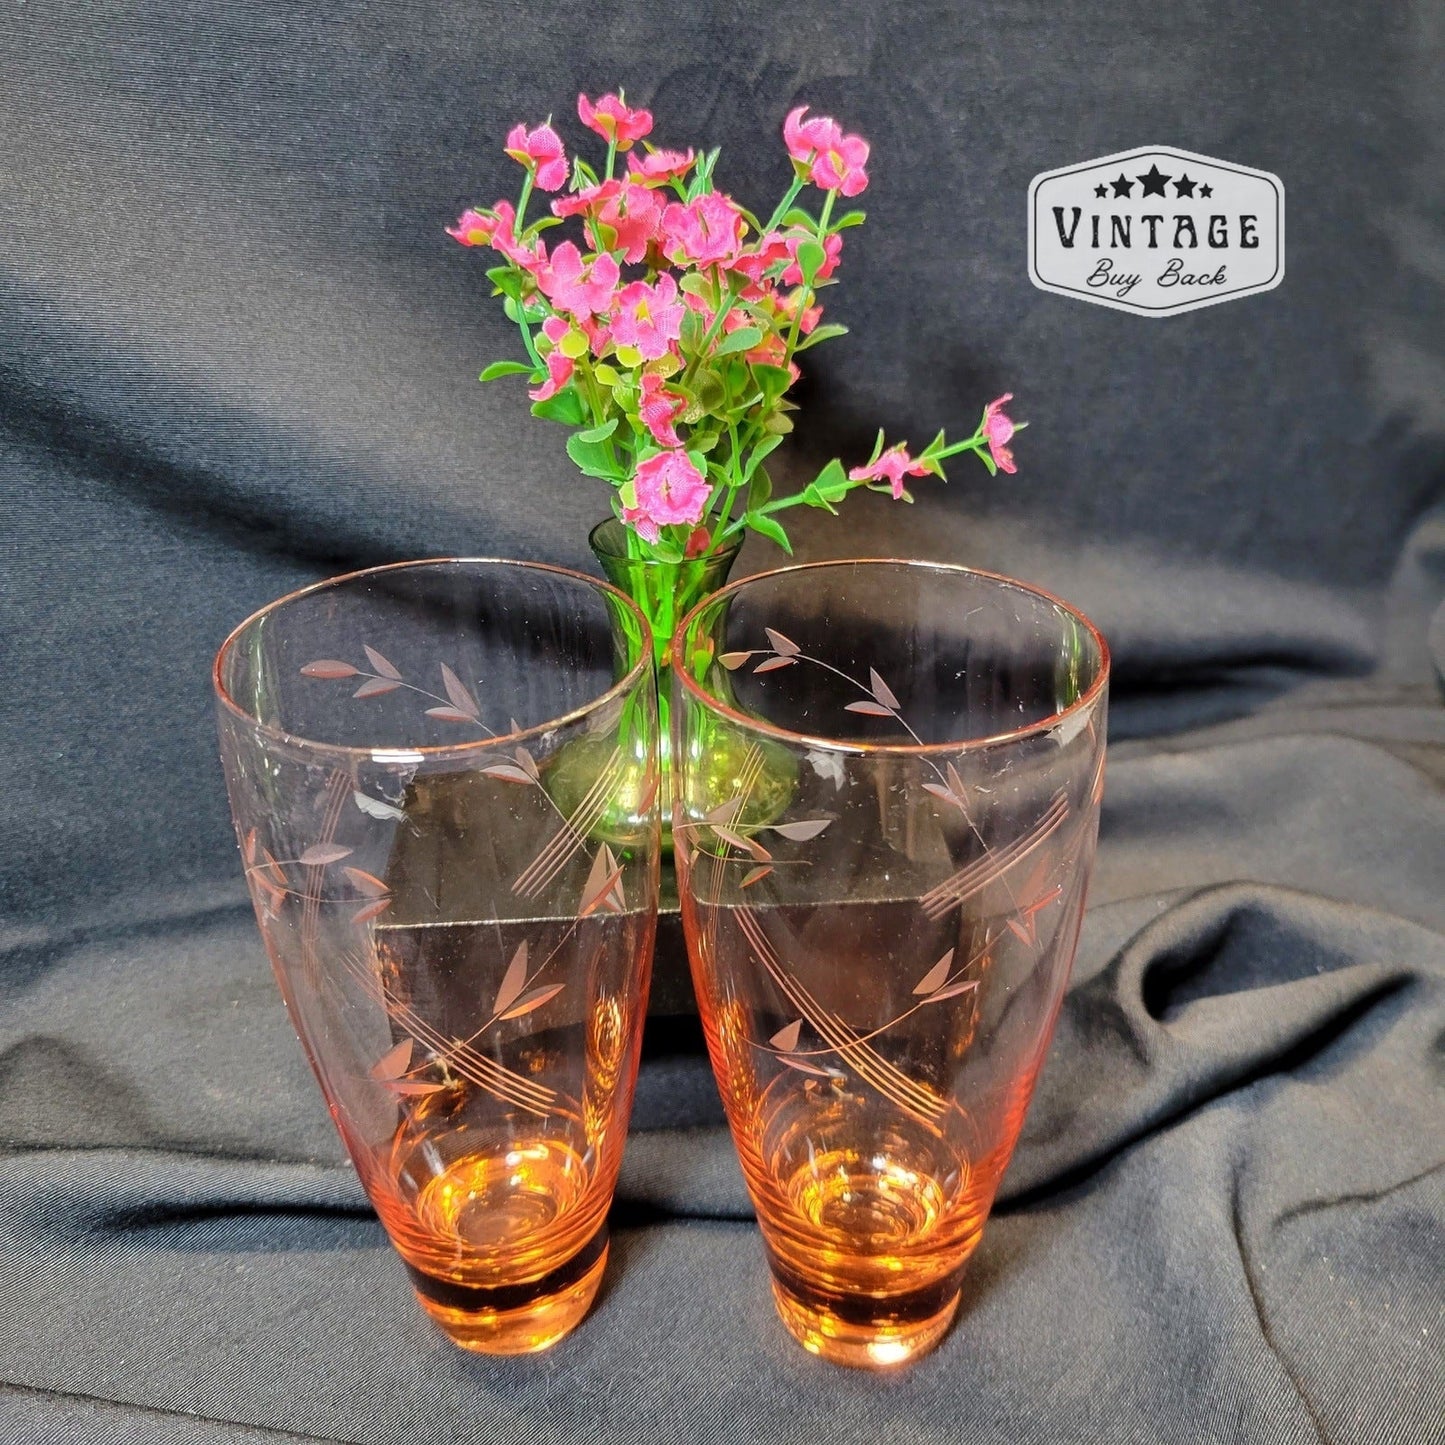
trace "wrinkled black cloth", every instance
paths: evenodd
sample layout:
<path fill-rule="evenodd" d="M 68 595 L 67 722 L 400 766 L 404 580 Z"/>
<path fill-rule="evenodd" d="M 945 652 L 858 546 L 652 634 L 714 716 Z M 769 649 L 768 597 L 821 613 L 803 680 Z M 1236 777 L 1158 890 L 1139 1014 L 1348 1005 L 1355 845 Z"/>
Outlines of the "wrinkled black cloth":
<path fill-rule="evenodd" d="M 1445 721 L 1425 635 L 1445 585 L 1445 38 L 1437 6 L 1057 4 L 540 5 L 28 2 L 0 15 L 0 1427 L 9 1442 L 739 1442 L 1403 1442 L 1445 1439 Z M 1090 611 L 1115 648 L 1112 746 L 1097 868 L 1073 982 L 1026 1129 L 945 1344 L 903 1376 L 873 1377 L 819 1364 L 785 1337 L 694 1022 L 652 1020 L 602 1300 L 578 1331 L 543 1358 L 496 1363 L 454 1350 L 422 1316 L 347 1163 L 285 1017 L 242 891 L 211 729 L 207 663 L 226 630 L 254 607 L 307 580 L 383 560 L 464 552 L 585 563 L 584 537 L 605 499 L 569 469 L 559 433 L 527 417 L 520 381 L 477 386 L 479 366 L 516 349 L 480 275 L 486 263 L 441 234 L 460 209 L 516 187 L 500 136 L 553 111 L 570 147 L 583 138 L 568 98 L 621 85 L 657 113 L 659 142 L 722 144 L 722 182 L 746 201 L 780 192 L 788 173 L 776 128 L 794 103 L 836 114 L 873 141 L 867 227 L 849 233 L 830 313 L 855 335 L 810 354 L 801 428 L 779 465 L 794 483 L 834 450 L 861 461 L 880 422 L 893 439 L 972 430 L 982 400 L 1013 390 L 1020 475 L 993 481 L 960 463 L 910 509 L 868 495 L 796 529 L 800 555 L 920 555 L 977 564 L 1039 581 Z M 1150 321 L 1034 291 L 1026 278 L 1025 195 L 1034 173 L 1144 144 L 1170 144 L 1279 173 L 1287 192 L 1286 280 L 1276 292 Z M 775 565 L 776 551 L 752 546 L 739 570 Z"/>

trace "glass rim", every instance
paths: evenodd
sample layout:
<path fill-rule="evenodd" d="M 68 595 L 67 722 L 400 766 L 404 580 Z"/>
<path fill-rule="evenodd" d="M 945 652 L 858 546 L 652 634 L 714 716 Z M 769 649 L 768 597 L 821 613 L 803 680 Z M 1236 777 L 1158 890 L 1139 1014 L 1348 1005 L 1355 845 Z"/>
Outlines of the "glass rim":
<path fill-rule="evenodd" d="M 211 673 L 212 687 L 220 705 L 251 729 L 290 747 L 375 760 L 379 753 L 389 760 L 437 760 L 515 745 L 583 719 L 628 693 L 652 665 L 653 643 L 652 628 L 645 614 L 625 592 L 603 579 L 556 564 L 497 557 L 433 557 L 357 569 L 298 588 L 258 608 L 232 629 L 215 652 Z M 516 568 L 546 573 L 584 584 L 594 592 L 618 598 L 641 625 L 642 642 L 637 662 L 605 691 L 566 713 L 543 722 L 505 734 L 464 742 L 427 745 L 379 744 L 367 746 L 318 741 L 261 720 L 234 699 L 222 679 L 223 663 L 243 633 L 266 617 L 310 595 L 388 572 L 465 565 Z"/>
<path fill-rule="evenodd" d="M 678 623 L 671 641 L 674 674 L 683 689 L 703 705 L 736 724 L 786 743 L 856 755 L 937 756 L 982 750 L 1020 742 L 1058 727 L 1063 721 L 1092 707 L 1108 685 L 1111 663 L 1109 646 L 1097 626 L 1080 610 L 1044 588 L 998 573 L 965 565 L 921 559 L 878 557 L 829 559 L 772 569 L 735 580 L 704 597 Z M 685 657 L 685 636 L 704 609 L 760 580 L 843 566 L 890 567 L 974 577 L 1019 590 L 1056 607 L 1083 627 L 1099 651 L 1098 675 L 1073 703 L 1034 722 L 999 733 L 978 737 L 932 743 L 845 740 L 796 731 L 742 712 L 711 695 L 678 662 Z"/>

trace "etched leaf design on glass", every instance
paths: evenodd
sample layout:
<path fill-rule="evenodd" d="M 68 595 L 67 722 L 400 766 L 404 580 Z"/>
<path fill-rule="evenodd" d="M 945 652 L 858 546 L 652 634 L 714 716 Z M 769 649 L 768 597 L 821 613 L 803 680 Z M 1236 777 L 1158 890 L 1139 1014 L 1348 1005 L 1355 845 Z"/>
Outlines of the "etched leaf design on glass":
<path fill-rule="evenodd" d="M 369 645 L 363 644 L 363 650 L 377 673 L 383 677 L 399 682 L 402 680 L 403 674 L 385 656 Z"/>
<path fill-rule="evenodd" d="M 784 657 L 796 657 L 801 651 L 798 645 L 781 633 L 769 627 L 765 627 L 764 631 L 775 653 Z"/>
<path fill-rule="evenodd" d="M 752 886 L 773 872 L 773 867 L 769 864 L 764 864 L 753 868 L 741 880 L 740 887 L 745 888 Z"/>
<path fill-rule="evenodd" d="M 898 700 L 876 670 L 870 666 L 869 672 L 870 688 L 875 699 L 891 711 L 896 711 L 900 705 Z"/>
<path fill-rule="evenodd" d="M 300 855 L 299 862 L 311 866 L 322 866 L 331 864 L 351 855 L 353 851 L 350 847 L 326 843 L 318 843 L 309 847 Z"/>
<path fill-rule="evenodd" d="M 534 990 L 523 997 L 511 1008 L 500 1015 L 503 1020 L 512 1020 L 528 1014 L 541 1007 L 564 990 L 566 984 L 556 984 Z"/>
<path fill-rule="evenodd" d="M 793 841 L 804 842 L 814 839 L 827 829 L 834 820 L 830 818 L 802 820 L 780 824 L 769 825 L 769 829 Z"/>
<path fill-rule="evenodd" d="M 344 661 L 332 659 L 320 659 L 304 665 L 300 670 L 301 675 L 317 679 L 341 679 L 359 675 L 359 669 Z"/>
<path fill-rule="evenodd" d="M 616 860 L 609 846 L 603 842 L 596 854 L 583 891 L 578 917 L 585 918 L 604 907 L 613 912 L 622 912 L 626 906 L 622 883 L 623 868 Z"/>
<path fill-rule="evenodd" d="M 894 717 L 894 710 L 878 702 L 869 700 L 862 700 L 849 703 L 845 705 L 845 710 L 854 713 L 887 717 Z"/>
<path fill-rule="evenodd" d="M 374 919 L 391 907 L 392 900 L 389 896 L 377 899 L 356 911 L 352 916 L 352 923 L 359 925 L 364 924 Z"/>
<path fill-rule="evenodd" d="M 372 1079 L 380 1081 L 396 1080 L 406 1073 L 409 1067 L 415 1041 L 408 1037 L 402 1040 L 389 1050 L 374 1064 L 369 1072 Z"/>
<path fill-rule="evenodd" d="M 510 762 L 500 762 L 480 769 L 484 775 L 508 782 L 523 785 L 532 785 L 537 781 L 536 777 L 524 768 Z M 430 710 L 434 713 L 442 710 Z"/>
<path fill-rule="evenodd" d="M 446 693 L 454 707 L 471 721 L 480 722 L 480 709 L 476 700 L 451 667 L 443 663 L 440 668 Z"/>
<path fill-rule="evenodd" d="M 797 1048 L 803 1020 L 800 1018 L 780 1030 L 770 1038 L 769 1042 L 775 1048 L 783 1052 L 791 1052 Z"/>
<path fill-rule="evenodd" d="M 757 665 L 753 670 L 755 675 L 777 670 L 794 665 L 795 659 L 788 656 L 772 656 Z"/>
<path fill-rule="evenodd" d="M 389 893 L 389 887 L 384 881 L 372 874 L 356 867 L 347 866 L 342 871 L 352 883 L 363 895 L 374 898 Z"/>
<path fill-rule="evenodd" d="M 359 699 L 382 695 L 396 690 L 403 684 L 383 678 L 373 678 L 364 683 L 353 693 L 353 697 Z"/>
<path fill-rule="evenodd" d="M 947 979 L 951 970 L 955 950 L 950 948 L 940 960 L 926 973 L 913 990 L 914 995 L 931 995 L 941 987 Z"/>
<path fill-rule="evenodd" d="M 730 671 L 735 671 L 746 663 L 749 659 L 756 654 L 752 651 L 730 651 L 719 656 L 718 660 L 724 668 Z"/>
<path fill-rule="evenodd" d="M 516 950 L 505 972 L 493 1005 L 493 1014 L 499 1017 L 506 1017 L 506 1011 L 520 996 L 526 984 L 528 967 L 528 944 L 524 940 Z"/>
<path fill-rule="evenodd" d="M 962 980 L 949 985 L 934 992 L 926 1001 L 930 1003 L 944 1000 L 977 990 L 979 984 L 977 980 Z"/>

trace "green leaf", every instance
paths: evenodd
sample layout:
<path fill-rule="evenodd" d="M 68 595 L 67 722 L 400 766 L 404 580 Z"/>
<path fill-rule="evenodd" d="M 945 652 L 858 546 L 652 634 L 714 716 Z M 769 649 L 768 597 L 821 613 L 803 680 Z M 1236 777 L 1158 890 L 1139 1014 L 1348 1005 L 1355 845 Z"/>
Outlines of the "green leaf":
<path fill-rule="evenodd" d="M 803 227 L 813 233 L 816 229 L 816 219 L 808 212 L 800 208 L 794 207 L 787 212 L 782 221 L 783 226 L 798 226 Z"/>
<path fill-rule="evenodd" d="M 575 387 L 569 385 L 549 399 L 532 404 L 532 414 L 543 419 L 556 421 L 569 426 L 577 426 L 587 420 L 587 410 Z"/>
<path fill-rule="evenodd" d="M 705 300 L 711 301 L 714 291 L 713 283 L 702 273 L 695 271 L 690 271 L 684 275 L 678 287 L 682 292 L 691 294 Z"/>
<path fill-rule="evenodd" d="M 764 459 L 782 443 L 783 439 L 781 435 L 774 434 L 766 436 L 755 445 L 750 454 L 744 473 L 744 481 L 750 480 L 756 470 Z"/>
<path fill-rule="evenodd" d="M 863 224 L 866 219 L 866 212 L 860 210 L 847 213 L 831 223 L 831 230 L 839 231 Z"/>
<path fill-rule="evenodd" d="M 575 191 L 580 190 L 587 186 L 595 186 L 598 182 L 597 173 L 583 160 L 579 157 L 573 157 L 573 172 L 571 180 L 571 189 Z"/>
<path fill-rule="evenodd" d="M 617 464 L 611 459 L 605 446 L 598 442 L 586 441 L 581 434 L 574 434 L 567 440 L 567 449 L 569 456 L 582 472 L 586 475 L 612 480 L 621 476 Z"/>
<path fill-rule="evenodd" d="M 806 505 L 823 509 L 834 515 L 838 515 L 837 510 L 819 488 L 816 483 L 810 483 L 801 494 L 802 500 Z"/>
<path fill-rule="evenodd" d="M 618 346 L 616 354 L 624 366 L 631 368 L 641 365 L 643 358 L 640 352 L 635 348 L 627 346 Z"/>
<path fill-rule="evenodd" d="M 697 312 L 687 308 L 684 314 L 680 329 L 680 345 L 685 352 L 695 352 L 704 334 L 703 324 Z"/>
<path fill-rule="evenodd" d="M 514 268 L 508 265 L 500 265 L 488 269 L 485 273 L 487 277 L 501 293 L 515 299 L 521 296 L 522 278 Z"/>
<path fill-rule="evenodd" d="M 593 369 L 593 374 L 599 384 L 610 388 L 618 385 L 621 380 L 620 374 L 613 367 L 603 364 L 598 364 Z"/>
<path fill-rule="evenodd" d="M 792 420 L 784 414 L 774 413 L 764 421 L 764 430 L 771 434 L 782 436 L 792 432 L 794 428 Z"/>
<path fill-rule="evenodd" d="M 725 402 L 726 394 L 723 383 L 716 373 L 709 370 L 699 371 L 693 387 L 694 400 L 703 413 L 712 413 Z"/>
<path fill-rule="evenodd" d="M 571 359 L 575 360 L 586 354 L 589 344 L 586 334 L 575 328 L 564 333 L 558 345 L 563 355 Z"/>
<path fill-rule="evenodd" d="M 488 382 L 506 376 L 520 374 L 532 374 L 533 368 L 530 364 L 509 360 L 502 360 L 490 364 L 480 373 L 479 381 Z"/>
<path fill-rule="evenodd" d="M 748 512 L 760 511 L 770 499 L 772 494 L 772 481 L 766 468 L 759 468 L 753 473 L 747 495 L 746 508 Z M 780 443 L 782 438 L 769 438 L 776 443 Z M 756 450 L 753 455 L 756 461 Z"/>
<path fill-rule="evenodd" d="M 763 338 L 762 330 L 755 327 L 743 327 L 723 337 L 714 347 L 714 354 L 718 356 L 747 351 L 760 343 Z"/>
<path fill-rule="evenodd" d="M 848 333 L 849 327 L 836 323 L 826 323 L 815 328 L 813 332 L 801 339 L 795 349 L 796 352 L 801 352 L 819 343 Z"/>
<path fill-rule="evenodd" d="M 824 247 L 818 241 L 810 239 L 799 244 L 796 255 L 798 265 L 805 283 L 811 287 L 814 283 L 818 270 L 826 263 L 826 253 Z"/>
<path fill-rule="evenodd" d="M 835 501 L 840 499 L 853 487 L 841 463 L 836 457 L 828 463 L 811 485 L 828 501 Z"/>
<path fill-rule="evenodd" d="M 753 374 L 756 381 L 770 400 L 775 400 L 788 390 L 792 383 L 792 376 L 788 369 L 764 363 L 753 364 Z"/>
<path fill-rule="evenodd" d="M 744 518 L 745 524 L 781 547 L 788 555 L 792 556 L 792 547 L 785 530 L 774 518 L 763 513 L 749 511 Z"/>
<path fill-rule="evenodd" d="M 576 434 L 578 440 L 588 443 L 597 443 L 605 440 L 616 431 L 619 418 L 614 417 L 590 429 Z"/>

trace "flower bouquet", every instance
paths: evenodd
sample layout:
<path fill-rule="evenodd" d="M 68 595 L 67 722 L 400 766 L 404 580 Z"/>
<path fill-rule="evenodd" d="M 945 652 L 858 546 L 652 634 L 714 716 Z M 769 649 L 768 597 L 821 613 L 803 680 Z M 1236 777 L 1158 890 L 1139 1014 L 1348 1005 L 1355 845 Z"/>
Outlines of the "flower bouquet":
<path fill-rule="evenodd" d="M 794 178 L 765 220 L 715 186 L 719 153 L 654 149 L 650 112 L 629 106 L 621 92 L 577 101 L 580 122 L 607 143 L 601 168 L 566 150 L 551 123 L 511 130 L 504 148 L 524 169 L 519 199 L 465 211 L 448 233 L 467 247 L 489 246 L 501 259 L 486 273 L 519 334 L 526 359 L 495 361 L 480 374 L 482 382 L 525 374 L 534 415 L 568 426 L 567 452 L 582 473 L 610 484 L 613 516 L 592 532 L 591 544 L 609 578 L 635 598 L 650 621 L 661 668 L 677 621 L 702 596 L 720 586 L 749 529 L 792 552 L 782 516 L 797 505 L 830 511 L 861 486 L 911 502 L 907 479 L 943 475 L 945 460 L 972 451 L 992 473 L 1015 470 L 1008 393 L 985 406 L 973 435 L 950 443 L 942 431 L 917 455 L 879 434 L 870 457 L 850 469 L 834 458 L 801 490 L 776 496 L 767 460 L 794 427 L 788 391 L 799 376 L 799 354 L 848 330 L 824 320 L 820 294 L 836 282 L 846 232 L 863 223 L 865 212 L 840 205 L 866 190 L 869 145 L 833 120 L 795 108 L 782 126 Z M 548 238 L 545 233 L 570 221 L 580 222 L 581 240 Z M 528 213 L 537 192 L 562 193 L 532 220 Z M 807 186 L 822 193 L 817 215 L 798 201 Z"/>

